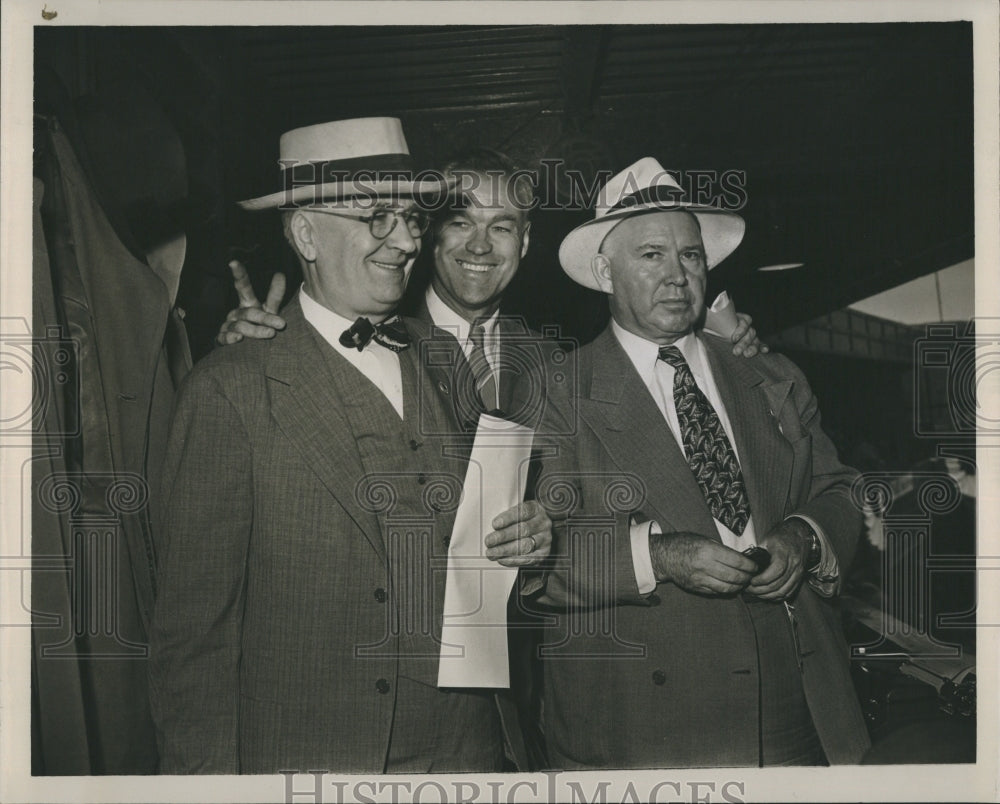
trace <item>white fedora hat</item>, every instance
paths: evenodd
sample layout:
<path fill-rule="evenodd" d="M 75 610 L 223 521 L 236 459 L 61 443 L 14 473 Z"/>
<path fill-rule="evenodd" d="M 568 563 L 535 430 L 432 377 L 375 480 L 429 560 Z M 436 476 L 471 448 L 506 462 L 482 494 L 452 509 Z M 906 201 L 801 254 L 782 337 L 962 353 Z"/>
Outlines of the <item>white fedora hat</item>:
<path fill-rule="evenodd" d="M 695 215 L 699 223 L 709 268 L 715 267 L 738 246 L 744 236 L 745 222 L 739 215 L 715 206 L 686 203 L 683 199 L 683 190 L 674 178 L 653 157 L 645 157 L 611 178 L 600 192 L 595 207 L 595 218 L 575 228 L 563 240 L 559 250 L 559 260 L 565 272 L 576 282 L 591 289 L 600 290 L 592 270 L 592 258 L 597 254 L 605 237 L 624 218 L 649 210 L 686 210 Z"/>
<path fill-rule="evenodd" d="M 329 200 L 361 197 L 376 198 L 385 195 L 434 195 L 439 198 L 455 182 L 446 180 L 438 173 L 428 177 L 414 176 L 412 162 L 399 119 L 388 117 L 372 117 L 341 120 L 294 129 L 283 134 L 280 139 L 281 191 L 239 202 L 240 207 L 251 211 L 275 208 L 295 208 L 301 205 Z"/>

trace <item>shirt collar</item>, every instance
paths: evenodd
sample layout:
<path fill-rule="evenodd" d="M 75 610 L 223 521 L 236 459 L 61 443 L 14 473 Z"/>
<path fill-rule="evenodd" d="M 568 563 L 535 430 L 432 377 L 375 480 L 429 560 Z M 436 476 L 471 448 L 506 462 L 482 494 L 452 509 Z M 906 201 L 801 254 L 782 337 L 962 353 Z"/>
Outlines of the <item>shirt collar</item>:
<path fill-rule="evenodd" d="M 652 376 L 659 357 L 660 345 L 625 329 L 612 318 L 612 329 L 615 336 L 637 370 L 644 382 L 648 383 Z M 703 346 L 693 330 L 673 343 L 680 351 L 696 376 L 702 374 L 705 362 Z"/>
<path fill-rule="evenodd" d="M 464 344 L 469 337 L 470 329 L 470 323 L 446 304 L 435 291 L 432 285 L 428 285 L 425 296 L 426 305 L 432 321 L 435 326 L 452 334 L 460 344 Z M 493 335 L 499 318 L 499 309 L 491 316 L 482 322 L 487 339 Z"/>

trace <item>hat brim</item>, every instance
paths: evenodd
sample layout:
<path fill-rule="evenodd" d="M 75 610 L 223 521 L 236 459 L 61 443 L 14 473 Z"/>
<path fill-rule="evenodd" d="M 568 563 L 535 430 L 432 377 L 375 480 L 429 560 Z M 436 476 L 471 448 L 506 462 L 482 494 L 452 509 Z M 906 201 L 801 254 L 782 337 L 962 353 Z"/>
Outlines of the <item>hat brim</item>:
<path fill-rule="evenodd" d="M 373 199 L 377 198 L 412 197 L 419 203 L 442 204 L 455 183 L 454 179 L 439 180 L 429 179 L 416 182 L 393 180 L 360 184 L 351 182 L 343 183 L 325 183 L 321 185 L 302 185 L 267 195 L 237 202 L 241 208 L 248 211 L 259 211 L 268 209 L 295 208 L 317 202 L 359 198 Z"/>
<path fill-rule="evenodd" d="M 559 250 L 559 259 L 565 273 L 577 283 L 591 289 L 600 290 L 592 269 L 592 259 L 599 251 L 604 238 L 621 220 L 644 212 L 657 211 L 688 211 L 695 215 L 699 222 L 709 270 L 716 266 L 736 249 L 742 240 L 745 232 L 745 222 L 742 217 L 730 211 L 708 206 L 688 204 L 647 203 L 613 212 L 598 219 L 588 221 L 572 230 L 563 240 Z"/>

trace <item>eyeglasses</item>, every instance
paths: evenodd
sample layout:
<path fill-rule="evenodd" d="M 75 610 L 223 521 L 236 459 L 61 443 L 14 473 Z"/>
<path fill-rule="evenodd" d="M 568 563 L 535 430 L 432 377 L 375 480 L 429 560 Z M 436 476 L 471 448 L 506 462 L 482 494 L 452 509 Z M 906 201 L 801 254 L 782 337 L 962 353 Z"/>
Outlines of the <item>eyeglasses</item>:
<path fill-rule="evenodd" d="M 387 238 L 395 228 L 398 219 L 403 219 L 412 238 L 419 238 L 426 233 L 430 226 L 430 216 L 425 211 L 418 209 L 403 210 L 386 208 L 380 208 L 369 215 L 361 216 L 344 214 L 323 208 L 306 208 L 310 211 L 322 213 L 360 222 L 367 223 L 373 238 L 381 240 Z"/>

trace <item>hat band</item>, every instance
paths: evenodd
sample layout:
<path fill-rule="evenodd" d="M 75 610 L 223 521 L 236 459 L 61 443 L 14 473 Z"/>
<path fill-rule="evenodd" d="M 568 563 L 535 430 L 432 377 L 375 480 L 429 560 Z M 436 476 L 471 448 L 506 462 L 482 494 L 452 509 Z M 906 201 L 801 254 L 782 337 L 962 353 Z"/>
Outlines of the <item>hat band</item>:
<path fill-rule="evenodd" d="M 282 187 L 286 191 L 299 186 L 344 183 L 354 181 L 375 182 L 395 179 L 409 180 L 413 170 L 410 154 L 400 153 L 398 154 L 383 154 L 337 160 L 296 162 L 291 164 L 292 160 L 278 160 L 287 166 L 281 171 Z"/>
<path fill-rule="evenodd" d="M 657 185 L 650 187 L 646 187 L 624 196 L 615 204 L 609 208 L 608 212 L 639 206 L 643 204 L 668 202 L 672 205 L 680 206 L 684 191 L 680 188 L 663 185 Z"/>

